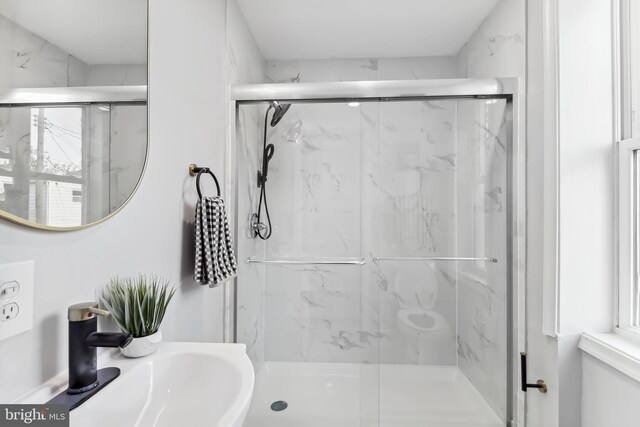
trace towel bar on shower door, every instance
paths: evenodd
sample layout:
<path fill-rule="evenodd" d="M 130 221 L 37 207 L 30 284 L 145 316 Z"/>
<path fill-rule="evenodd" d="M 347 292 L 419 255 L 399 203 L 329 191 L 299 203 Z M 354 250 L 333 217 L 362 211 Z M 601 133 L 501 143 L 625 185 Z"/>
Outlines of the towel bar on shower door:
<path fill-rule="evenodd" d="M 384 261 L 448 261 L 482 261 L 494 263 L 498 262 L 497 258 L 489 257 L 390 257 L 382 256 L 380 257 L 373 257 L 373 262 Z"/>
<path fill-rule="evenodd" d="M 286 265 L 284 264 L 293 265 L 361 265 L 365 265 L 367 261 L 363 258 L 355 259 L 331 260 L 301 260 L 291 259 L 269 260 L 259 260 L 253 259 L 249 257 L 245 259 L 244 263 L 250 264 L 254 263 L 259 264 L 275 264 Z"/>

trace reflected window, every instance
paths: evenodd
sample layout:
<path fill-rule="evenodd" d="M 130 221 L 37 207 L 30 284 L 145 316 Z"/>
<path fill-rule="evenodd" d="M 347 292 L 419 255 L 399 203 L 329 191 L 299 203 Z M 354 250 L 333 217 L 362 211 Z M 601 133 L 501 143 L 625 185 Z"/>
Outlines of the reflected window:
<path fill-rule="evenodd" d="M 99 220 L 121 206 L 133 190 L 138 180 L 146 149 L 144 145 L 131 142 L 146 140 L 146 105 L 112 103 L 108 104 L 67 105 L 50 105 L 0 108 L 0 120 L 11 123 L 10 132 L 0 139 L 0 209 L 37 223 L 58 227 L 74 226 Z M 141 165 L 133 170 L 126 166 L 130 164 Z"/>
<path fill-rule="evenodd" d="M 83 205 L 74 201 L 73 193 L 77 191 L 81 193 L 84 184 L 83 175 L 83 158 L 84 146 L 82 125 L 84 112 L 82 107 L 61 107 L 57 108 L 31 108 L 30 148 L 31 196 L 29 202 L 29 220 L 56 226 L 70 226 L 81 223 L 83 215 Z"/>

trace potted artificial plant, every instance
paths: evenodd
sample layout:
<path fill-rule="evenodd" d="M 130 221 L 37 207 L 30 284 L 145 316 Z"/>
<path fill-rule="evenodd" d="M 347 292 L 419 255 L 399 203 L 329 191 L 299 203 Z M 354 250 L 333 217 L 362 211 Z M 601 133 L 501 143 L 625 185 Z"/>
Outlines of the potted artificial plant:
<path fill-rule="evenodd" d="M 140 275 L 134 278 L 114 279 L 103 289 L 100 299 L 102 303 L 109 312 L 122 331 L 133 336 L 133 340 L 128 346 L 120 349 L 123 355 L 130 357 L 141 357 L 155 352 L 159 347 L 162 337 L 160 326 L 166 312 L 167 307 L 177 289 L 167 280 L 154 276 Z"/>

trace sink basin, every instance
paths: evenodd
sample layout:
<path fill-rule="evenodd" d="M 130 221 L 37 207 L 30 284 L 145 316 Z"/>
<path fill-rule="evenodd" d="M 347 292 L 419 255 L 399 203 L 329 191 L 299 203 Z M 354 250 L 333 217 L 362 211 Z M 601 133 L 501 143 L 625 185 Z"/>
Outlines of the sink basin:
<path fill-rule="evenodd" d="M 248 411 L 254 384 L 254 371 L 243 344 L 183 343 L 164 342 L 155 354 L 137 359 L 127 359 L 115 351 L 108 351 L 100 354 L 98 367 L 116 366 L 122 370 L 121 375 L 90 399 L 71 413 L 71 427 L 130 427 L 156 427 L 197 426 L 241 427 Z"/>

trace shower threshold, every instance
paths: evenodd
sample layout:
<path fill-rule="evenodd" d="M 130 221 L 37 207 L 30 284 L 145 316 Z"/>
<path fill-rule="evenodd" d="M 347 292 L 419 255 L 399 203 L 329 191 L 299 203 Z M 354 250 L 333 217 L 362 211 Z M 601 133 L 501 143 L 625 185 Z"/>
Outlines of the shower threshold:
<path fill-rule="evenodd" d="M 414 427 L 501 427 L 505 425 L 460 370 L 453 366 L 387 365 L 333 363 L 264 362 L 257 372 L 255 390 L 245 427 Z M 271 404 L 278 401 L 287 401 L 287 409 L 279 411 L 271 410 Z"/>

